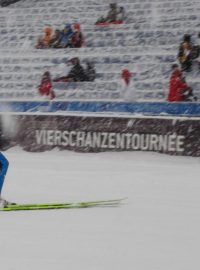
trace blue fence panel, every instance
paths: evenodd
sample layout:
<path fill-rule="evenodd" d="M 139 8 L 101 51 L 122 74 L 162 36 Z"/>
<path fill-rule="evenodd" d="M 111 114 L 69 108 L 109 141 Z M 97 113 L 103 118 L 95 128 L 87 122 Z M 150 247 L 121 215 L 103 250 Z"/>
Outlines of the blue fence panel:
<path fill-rule="evenodd" d="M 81 101 L 66 102 L 46 101 L 40 102 L 34 101 L 32 102 L 20 101 L 18 102 L 0 102 L 0 112 L 53 112 L 51 113 L 60 112 L 102 112 L 125 113 L 137 114 L 150 115 L 163 115 L 186 116 L 200 116 L 200 103 L 179 103 L 157 102 L 136 102 L 132 103 L 124 102 L 107 102 L 103 101 L 95 102 L 79 102 Z"/>

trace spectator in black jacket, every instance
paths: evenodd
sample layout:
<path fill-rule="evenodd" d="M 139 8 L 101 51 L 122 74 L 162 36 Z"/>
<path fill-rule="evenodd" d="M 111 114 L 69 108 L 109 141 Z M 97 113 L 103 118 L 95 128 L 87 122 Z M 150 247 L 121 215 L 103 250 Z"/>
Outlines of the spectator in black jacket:
<path fill-rule="evenodd" d="M 181 44 L 180 45 L 178 54 L 178 58 L 181 65 L 182 70 L 187 72 L 191 71 L 192 63 L 192 55 L 193 45 L 191 41 L 191 36 L 187 34 L 185 34 L 183 38 L 183 40 Z"/>
<path fill-rule="evenodd" d="M 119 9 L 119 11 L 117 17 L 117 22 L 119 23 L 123 23 L 126 17 L 125 11 L 124 7 L 120 6 Z"/>
<path fill-rule="evenodd" d="M 96 23 L 96 24 L 103 23 L 114 23 L 118 21 L 118 16 L 119 12 L 121 13 L 122 10 L 120 9 L 120 12 L 118 8 L 118 7 L 116 3 L 111 3 L 109 7 L 110 7 L 110 11 L 109 9 L 108 13 L 106 17 L 101 16 L 103 17 L 100 17 Z"/>
<path fill-rule="evenodd" d="M 84 69 L 80 63 L 80 59 L 77 57 L 75 57 L 71 59 L 70 62 L 73 66 L 69 72 L 67 76 L 60 77 L 53 80 L 55 82 L 76 82 L 87 81 L 87 77 Z"/>
<path fill-rule="evenodd" d="M 86 66 L 87 64 L 85 72 L 86 73 L 86 77 L 87 81 L 91 81 L 91 82 L 95 80 L 96 76 L 96 72 L 94 64 L 90 62 L 88 62 L 87 61 Z"/>
<path fill-rule="evenodd" d="M 5 7 L 11 4 L 13 4 L 20 1 L 21 0 L 1 0 L 0 2 L 0 6 Z"/>

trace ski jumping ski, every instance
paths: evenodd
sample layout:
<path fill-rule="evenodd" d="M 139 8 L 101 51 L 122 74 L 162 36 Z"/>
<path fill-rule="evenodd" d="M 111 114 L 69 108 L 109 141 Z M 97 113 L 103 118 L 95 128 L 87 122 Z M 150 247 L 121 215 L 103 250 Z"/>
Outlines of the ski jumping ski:
<path fill-rule="evenodd" d="M 123 199 L 104 200 L 93 201 L 77 202 L 56 203 L 51 203 L 31 204 L 8 204 L 7 206 L 3 207 L 0 208 L 0 211 L 15 211 L 37 210 L 64 209 L 82 208 L 97 207 L 116 206 L 117 206 L 126 198 L 121 198 Z"/>

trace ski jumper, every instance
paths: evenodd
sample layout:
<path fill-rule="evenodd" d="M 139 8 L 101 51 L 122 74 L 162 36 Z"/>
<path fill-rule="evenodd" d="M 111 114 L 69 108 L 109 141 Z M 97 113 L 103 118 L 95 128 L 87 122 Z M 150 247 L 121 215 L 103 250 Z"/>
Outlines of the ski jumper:
<path fill-rule="evenodd" d="M 0 152 L 0 196 L 1 194 L 1 193 L 4 181 L 5 175 L 6 175 L 9 164 L 8 160 L 6 159 L 4 155 Z"/>

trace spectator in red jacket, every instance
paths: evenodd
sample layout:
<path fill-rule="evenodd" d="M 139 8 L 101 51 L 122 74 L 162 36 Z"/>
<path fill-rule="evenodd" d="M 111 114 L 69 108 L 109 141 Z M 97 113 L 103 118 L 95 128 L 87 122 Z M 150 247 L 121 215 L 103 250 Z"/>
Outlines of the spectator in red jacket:
<path fill-rule="evenodd" d="M 169 89 L 168 101 L 171 102 L 190 101 L 197 100 L 195 99 L 197 98 L 193 97 L 192 88 L 188 85 L 183 77 L 183 73 L 182 72 L 177 64 L 173 64 L 172 67 L 172 72 L 170 80 Z"/>
<path fill-rule="evenodd" d="M 121 84 L 122 98 L 126 101 L 136 101 L 136 94 L 135 89 L 133 85 L 133 79 L 132 81 L 133 73 L 128 70 L 126 68 L 122 70 L 121 75 L 122 81 L 121 79 Z"/>
<path fill-rule="evenodd" d="M 42 77 L 41 84 L 40 84 L 38 89 L 39 93 L 41 96 L 50 98 L 51 100 L 55 98 L 55 94 L 53 90 L 53 85 L 52 85 L 50 72 L 46 71 L 43 75 Z"/>
<path fill-rule="evenodd" d="M 85 44 L 83 35 L 81 31 L 81 27 L 79 23 L 75 23 L 74 26 L 74 33 L 71 39 L 71 47 L 74 48 L 80 48 L 84 46 Z"/>

